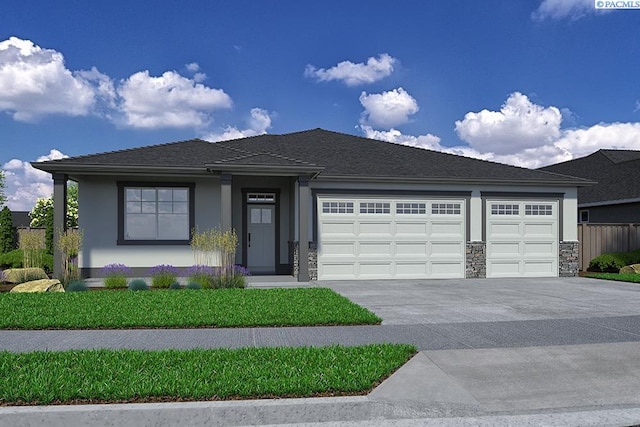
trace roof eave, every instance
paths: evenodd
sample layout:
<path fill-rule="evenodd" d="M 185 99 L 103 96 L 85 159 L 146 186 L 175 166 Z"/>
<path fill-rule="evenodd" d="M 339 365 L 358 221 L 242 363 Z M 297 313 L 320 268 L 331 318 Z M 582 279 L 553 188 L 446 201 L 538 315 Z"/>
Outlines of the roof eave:
<path fill-rule="evenodd" d="M 32 162 L 31 165 L 35 168 L 50 173 L 78 174 L 79 175 L 115 175 L 119 174 L 136 175 L 150 175 L 154 174 L 173 175 L 207 175 L 207 170 L 203 167 L 167 166 L 122 165 L 88 164 L 54 163 L 44 162 Z"/>
<path fill-rule="evenodd" d="M 577 187 L 594 185 L 596 182 L 581 180 L 560 180 L 526 179 L 497 179 L 475 178 L 428 177 L 406 177 L 384 176 L 360 176 L 338 175 L 321 175 L 315 180 L 328 182 L 341 181 L 372 182 L 391 182 L 398 183 L 402 182 L 411 183 L 455 184 L 496 185 L 517 185 L 534 186 L 538 185 L 553 186 L 579 186 Z"/>
<path fill-rule="evenodd" d="M 622 204 L 635 203 L 640 203 L 640 197 L 635 198 L 622 199 L 602 201 L 583 203 L 579 203 L 577 207 L 581 208 L 595 207 L 602 206 L 606 206 Z"/>

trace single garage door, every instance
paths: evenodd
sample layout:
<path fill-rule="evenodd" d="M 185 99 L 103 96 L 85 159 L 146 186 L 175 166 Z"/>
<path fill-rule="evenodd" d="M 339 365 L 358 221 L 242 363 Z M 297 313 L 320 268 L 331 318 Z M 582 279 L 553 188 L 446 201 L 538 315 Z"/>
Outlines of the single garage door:
<path fill-rule="evenodd" d="M 465 272 L 465 200 L 427 200 L 411 198 L 395 199 L 346 197 L 320 197 L 318 199 L 318 279 L 323 280 L 342 280 L 408 278 L 464 278 Z"/>
<path fill-rule="evenodd" d="M 487 235 L 487 277 L 493 278 L 504 277 L 558 277 L 558 201 L 486 201 Z"/>

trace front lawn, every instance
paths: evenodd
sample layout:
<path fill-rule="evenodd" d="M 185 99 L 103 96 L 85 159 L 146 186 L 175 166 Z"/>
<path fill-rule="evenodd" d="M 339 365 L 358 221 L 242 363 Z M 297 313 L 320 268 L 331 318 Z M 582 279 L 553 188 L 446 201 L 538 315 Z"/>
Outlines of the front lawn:
<path fill-rule="evenodd" d="M 590 273 L 585 276 L 586 277 L 600 279 L 619 281 L 627 282 L 640 283 L 640 274 L 636 274 L 632 273 L 630 274 L 608 273 Z"/>
<path fill-rule="evenodd" d="M 307 288 L 281 289 L 250 289 L 125 291 L 101 291 L 62 293 L 8 293 L 0 294 L 0 329 L 90 329 L 228 327 L 300 326 L 329 325 L 379 324 L 380 318 L 331 290 L 324 288 Z"/>
<path fill-rule="evenodd" d="M 240 349 L 143 351 L 137 350 L 85 350 L 75 351 L 19 353 L 0 352 L 0 405 L 37 405 L 48 404 L 217 400 L 239 398 L 305 397 L 362 394 L 367 392 L 405 363 L 417 350 L 409 345 L 375 344 L 357 347 L 251 348 Z"/>

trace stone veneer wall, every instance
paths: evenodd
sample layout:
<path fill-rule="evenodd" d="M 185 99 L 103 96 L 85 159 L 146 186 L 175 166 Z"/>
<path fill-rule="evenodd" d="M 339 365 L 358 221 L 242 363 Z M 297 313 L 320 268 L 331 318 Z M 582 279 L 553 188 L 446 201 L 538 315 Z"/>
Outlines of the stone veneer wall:
<path fill-rule="evenodd" d="M 317 242 L 309 242 L 309 249 L 308 258 L 309 272 L 310 280 L 318 280 L 317 252 Z M 293 276 L 298 278 L 299 268 L 299 242 L 291 242 L 292 250 L 291 249 L 292 256 L 292 260 Z"/>
<path fill-rule="evenodd" d="M 466 278 L 486 278 L 486 242 L 467 242 L 466 247 Z"/>
<path fill-rule="evenodd" d="M 579 242 L 566 241 L 559 243 L 559 277 L 573 277 L 578 276 L 579 270 Z"/>

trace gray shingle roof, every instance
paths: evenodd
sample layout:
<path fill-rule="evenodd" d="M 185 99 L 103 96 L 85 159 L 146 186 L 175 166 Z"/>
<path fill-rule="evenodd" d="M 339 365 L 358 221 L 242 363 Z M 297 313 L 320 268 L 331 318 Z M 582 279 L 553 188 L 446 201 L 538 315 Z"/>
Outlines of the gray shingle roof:
<path fill-rule="evenodd" d="M 541 168 L 541 170 L 580 177 L 598 182 L 591 187 L 579 188 L 578 193 L 578 204 L 599 203 L 611 201 L 635 199 L 640 198 L 640 151 L 628 150 L 600 150 L 585 157 L 580 158 Z"/>
<path fill-rule="evenodd" d="M 319 177 L 353 177 L 407 179 L 479 181 L 569 183 L 577 184 L 584 183 L 577 179 L 538 170 L 532 170 L 423 149 L 399 145 L 321 129 L 305 131 L 281 135 L 269 134 L 215 143 L 196 139 L 192 140 L 56 160 L 33 164 L 38 168 L 50 172 L 81 167 L 98 170 L 105 166 L 138 167 L 163 167 L 197 169 L 206 170 L 207 165 L 215 171 L 215 165 L 318 166 Z"/>

